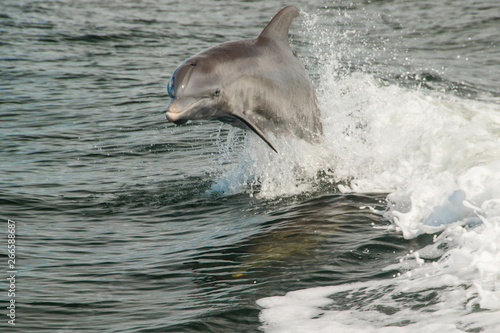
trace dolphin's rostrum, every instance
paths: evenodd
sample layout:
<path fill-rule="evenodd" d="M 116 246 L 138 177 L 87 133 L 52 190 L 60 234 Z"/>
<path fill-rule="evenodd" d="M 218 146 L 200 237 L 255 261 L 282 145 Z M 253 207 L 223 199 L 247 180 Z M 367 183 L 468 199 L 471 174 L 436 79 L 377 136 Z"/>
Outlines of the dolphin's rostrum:
<path fill-rule="evenodd" d="M 322 133 L 320 114 L 314 89 L 302 63 L 291 50 L 288 41 L 288 28 L 299 12 L 295 6 L 288 6 L 278 12 L 258 37 L 254 39 L 229 42 L 212 47 L 184 61 L 174 72 L 168 84 L 168 93 L 171 98 L 166 115 L 167 119 L 177 124 L 182 124 L 188 120 L 209 119 L 216 119 L 241 128 L 250 129 L 266 142 L 275 152 L 277 150 L 263 132 L 284 133 L 291 133 L 309 141 L 316 141 Z"/>

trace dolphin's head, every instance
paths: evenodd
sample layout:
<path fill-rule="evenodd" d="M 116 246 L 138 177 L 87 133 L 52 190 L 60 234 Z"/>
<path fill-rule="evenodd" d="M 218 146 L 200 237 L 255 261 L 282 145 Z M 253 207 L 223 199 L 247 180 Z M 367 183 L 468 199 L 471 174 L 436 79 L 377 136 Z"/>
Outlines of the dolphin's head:
<path fill-rule="evenodd" d="M 215 118 L 224 116 L 224 112 L 221 110 L 223 105 L 221 78 L 216 66 L 210 65 L 210 59 L 199 57 L 193 57 L 183 62 L 174 72 L 168 84 L 167 90 L 171 99 L 166 112 L 166 119 L 177 124 L 182 124 L 189 120 L 193 120 Z"/>

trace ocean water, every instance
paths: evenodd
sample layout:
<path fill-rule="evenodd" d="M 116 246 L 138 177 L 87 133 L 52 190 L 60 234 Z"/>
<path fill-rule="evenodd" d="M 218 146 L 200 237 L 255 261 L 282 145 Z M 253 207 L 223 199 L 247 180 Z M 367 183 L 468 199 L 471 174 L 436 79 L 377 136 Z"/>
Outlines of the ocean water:
<path fill-rule="evenodd" d="M 500 4 L 495 1 L 320 1 L 296 2 L 302 13 L 291 25 L 290 44 L 304 62 L 317 91 L 325 134 L 322 144 L 313 145 L 294 138 L 269 136 L 280 153 L 275 153 L 253 134 L 208 120 L 177 126 L 164 120 L 169 98 L 165 88 L 173 70 L 187 57 L 221 42 L 256 37 L 274 14 L 287 3 L 279 1 L 215 1 L 175 2 L 155 0 L 135 1 L 52 1 L 4 0 L 0 6 L 0 196 L 2 277 L 0 331 L 19 332 L 494 332 L 500 331 L 500 54 L 499 42 Z M 16 297 L 8 296 L 8 220 L 15 221 Z M 8 323 L 8 303 L 15 298 L 15 326 Z"/>

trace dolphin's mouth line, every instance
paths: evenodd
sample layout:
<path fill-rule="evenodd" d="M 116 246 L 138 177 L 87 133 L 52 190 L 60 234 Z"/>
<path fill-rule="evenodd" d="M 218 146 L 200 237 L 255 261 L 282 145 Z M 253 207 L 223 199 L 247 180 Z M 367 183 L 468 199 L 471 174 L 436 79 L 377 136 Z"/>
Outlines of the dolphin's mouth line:
<path fill-rule="evenodd" d="M 182 124 L 186 122 L 188 120 L 183 119 L 179 119 L 180 117 L 191 109 L 197 104 L 203 101 L 206 98 L 201 98 L 203 99 L 196 100 L 185 107 L 181 110 L 179 111 L 175 111 L 167 108 L 166 115 L 167 120 L 176 124 Z"/>
<path fill-rule="evenodd" d="M 204 100 L 205 98 L 197 100 L 196 100 L 185 107 L 184 109 L 177 112 L 178 111 L 168 110 L 167 108 L 167 113 L 180 114 L 181 114 L 187 111 L 194 105 Z"/>

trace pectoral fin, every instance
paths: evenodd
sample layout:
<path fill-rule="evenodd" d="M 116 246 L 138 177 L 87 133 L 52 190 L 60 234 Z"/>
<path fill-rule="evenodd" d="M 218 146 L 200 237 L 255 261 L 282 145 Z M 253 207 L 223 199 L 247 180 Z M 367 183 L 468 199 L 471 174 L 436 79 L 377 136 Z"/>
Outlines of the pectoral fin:
<path fill-rule="evenodd" d="M 241 115 L 235 114 L 232 115 L 235 117 L 243 123 L 263 140 L 267 143 L 269 147 L 275 151 L 277 154 L 278 152 L 277 150 L 273 145 L 267 138 L 264 134 L 258 127 L 248 120 Z"/>

